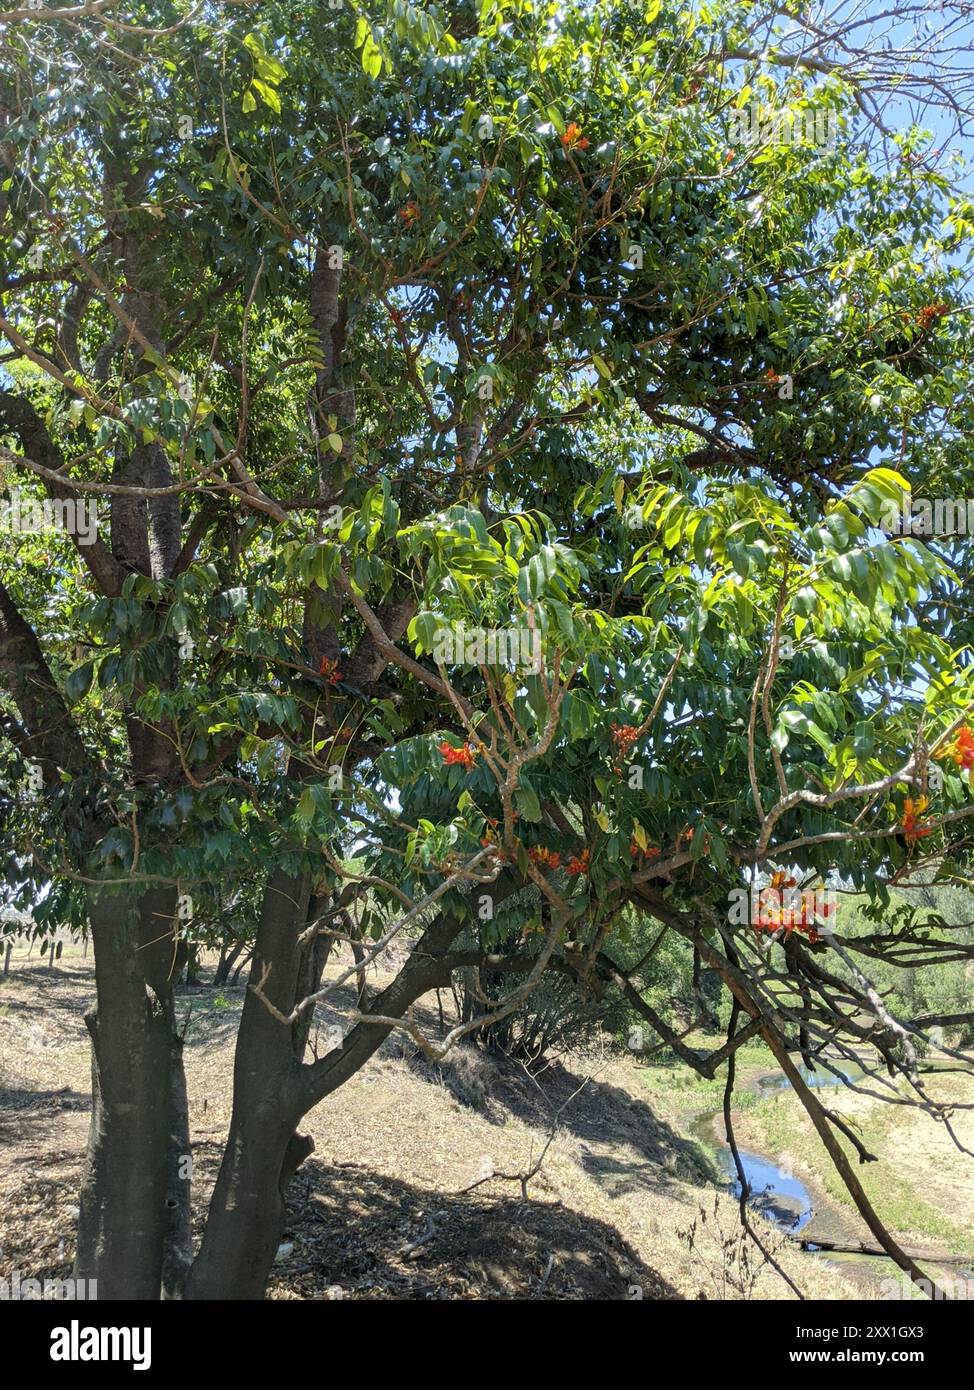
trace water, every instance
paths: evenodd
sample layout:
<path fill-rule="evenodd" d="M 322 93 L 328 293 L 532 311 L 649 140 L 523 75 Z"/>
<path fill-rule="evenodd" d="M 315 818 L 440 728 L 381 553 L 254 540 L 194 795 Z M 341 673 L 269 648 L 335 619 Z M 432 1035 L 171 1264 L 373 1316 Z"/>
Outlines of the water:
<path fill-rule="evenodd" d="M 739 1155 L 751 1193 L 750 1203 L 782 1230 L 792 1233 L 799 1231 L 811 1218 L 813 1210 L 811 1195 L 799 1180 L 765 1157 L 739 1148 Z M 705 1115 L 697 1119 L 692 1126 L 693 1131 L 714 1155 L 733 1195 L 739 1198 L 741 1187 L 730 1146 L 718 1139 L 713 1115 Z"/>
<path fill-rule="evenodd" d="M 865 1075 L 863 1068 L 857 1064 L 846 1062 L 839 1064 L 832 1062 L 833 1072 L 820 1065 L 813 1071 L 804 1064 L 798 1065 L 798 1070 L 806 1085 L 811 1089 L 815 1089 L 840 1085 L 841 1078 L 854 1083 Z M 784 1072 L 779 1071 L 759 1078 L 757 1084 L 759 1095 L 782 1090 L 787 1090 L 791 1084 Z"/>
<path fill-rule="evenodd" d="M 800 1231 L 811 1219 L 813 1212 L 812 1198 L 807 1188 L 793 1174 L 764 1156 L 739 1149 L 740 1158 L 751 1193 L 750 1203 L 788 1234 Z M 733 1194 L 739 1198 L 741 1189 L 733 1156 L 728 1145 L 721 1141 L 715 1115 L 703 1115 L 692 1126 L 694 1134 L 713 1152 Z M 834 1072 L 819 1066 L 814 1070 L 801 1063 L 798 1069 L 807 1086 L 814 1089 L 838 1086 L 844 1081 L 856 1082 L 866 1074 L 857 1063 L 845 1062 L 839 1064 L 833 1061 Z M 755 1088 L 760 1096 L 791 1088 L 785 1072 L 778 1071 L 759 1078 Z"/>
<path fill-rule="evenodd" d="M 799 1180 L 765 1156 L 739 1149 L 740 1158 L 751 1192 L 749 1204 L 760 1211 L 782 1231 L 792 1235 L 807 1226 L 813 1215 L 812 1196 Z M 692 1132 L 714 1156 L 731 1192 L 739 1198 L 741 1188 L 730 1147 L 720 1139 L 722 1128 L 719 1113 L 699 1115 L 691 1127 Z M 894 1279 L 902 1286 L 903 1276 L 892 1260 L 880 1256 L 828 1251 L 817 1256 L 830 1264 L 834 1262 L 868 1273 L 869 1280 L 880 1277 Z M 798 1068 L 807 1086 L 814 1089 L 840 1086 L 843 1080 L 856 1083 L 870 1073 L 855 1063 L 833 1061 L 834 1073 L 819 1066 L 814 1072 L 802 1065 Z M 953 1281 L 960 1279 L 962 1289 L 970 1291 L 972 1269 L 928 1261 L 929 1272 L 946 1290 L 954 1287 Z M 762 1076 L 755 1085 L 757 1095 L 768 1096 L 791 1086 L 783 1071 Z M 820 1248 L 810 1243 L 806 1250 L 818 1252 Z M 970 1297 L 969 1291 L 955 1296 Z M 922 1296 L 918 1292 L 904 1296 Z"/>

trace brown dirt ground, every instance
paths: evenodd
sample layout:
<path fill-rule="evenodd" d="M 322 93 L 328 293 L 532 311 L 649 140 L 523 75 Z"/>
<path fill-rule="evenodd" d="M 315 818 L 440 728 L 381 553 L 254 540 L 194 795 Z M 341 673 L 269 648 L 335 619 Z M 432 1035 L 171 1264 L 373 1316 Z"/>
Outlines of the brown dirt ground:
<path fill-rule="evenodd" d="M 699 1299 L 790 1296 L 770 1266 L 741 1288 L 735 1203 L 715 1193 L 695 1146 L 662 1111 L 651 1109 L 631 1063 L 609 1051 L 563 1058 L 536 1078 L 464 1046 L 435 1067 L 395 1035 L 353 1079 L 304 1119 L 316 1149 L 292 1184 L 286 1230 L 268 1295 L 276 1299 Z M 0 1277 L 63 1278 L 70 1272 L 78 1185 L 90 1104 L 87 1036 L 82 1016 L 93 995 L 92 963 L 68 946 L 58 968 L 50 972 L 20 951 L 0 989 Z M 180 1014 L 190 1013 L 186 1057 L 195 1170 L 194 1205 L 198 1226 L 202 1221 L 228 1125 L 233 1041 L 243 990 L 203 988 L 180 996 Z M 837 1271 L 792 1249 L 768 1226 L 764 1236 L 809 1298 L 842 1298 L 857 1292 Z M 483 1172 L 520 1173 L 532 1167 L 560 1109 L 561 1127 L 523 1201 L 520 1184 L 495 1177 L 467 1191 Z M 320 1028 L 342 1015 L 319 1008 Z M 434 998 L 425 1022 L 435 1024 Z"/>

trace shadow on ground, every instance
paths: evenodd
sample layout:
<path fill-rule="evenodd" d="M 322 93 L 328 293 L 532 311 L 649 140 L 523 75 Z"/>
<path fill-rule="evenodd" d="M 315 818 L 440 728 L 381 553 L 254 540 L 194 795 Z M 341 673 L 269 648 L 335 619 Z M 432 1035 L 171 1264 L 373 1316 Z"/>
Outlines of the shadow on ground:
<path fill-rule="evenodd" d="M 73 1023 L 87 1008 L 94 993 L 94 982 L 91 968 L 86 963 L 58 965 L 52 970 L 42 963 L 23 962 L 8 976 L 0 980 L 0 1005 L 10 1016 L 49 1019 L 53 1016 L 56 1022 L 59 1015 L 69 1015 Z M 20 986 L 26 985 L 36 992 L 28 999 L 15 997 L 2 987 L 4 980 L 8 980 Z M 87 987 L 85 994 L 64 988 L 65 982 L 71 985 L 82 984 Z"/>
<path fill-rule="evenodd" d="M 583 1169 L 616 1197 L 646 1186 L 667 1186 L 675 1180 L 706 1188 L 721 1180 L 701 1146 L 677 1132 L 648 1105 L 621 1088 L 552 1062 L 536 1075 L 502 1057 L 487 1056 L 477 1048 L 462 1044 L 437 1064 L 430 1064 L 417 1050 L 405 1057 L 415 1074 L 444 1085 L 462 1102 L 479 1111 L 491 1124 L 504 1125 L 512 1116 L 546 1132 L 557 1122 L 560 1131 L 578 1140 L 578 1160 Z"/>
<path fill-rule="evenodd" d="M 356 1299 L 632 1300 L 682 1297 L 658 1272 L 647 1266 L 613 1226 L 555 1203 L 488 1197 L 478 1192 L 456 1195 L 425 1189 L 353 1164 L 332 1168 L 312 1160 L 304 1165 L 291 1187 L 285 1242 L 294 1245 L 286 1260 L 275 1267 L 271 1296 L 309 1298 L 333 1296 Z"/>
<path fill-rule="evenodd" d="M 90 1094 L 75 1091 L 69 1086 L 50 1090 L 15 1087 L 0 1087 L 0 1136 L 2 1136 L 3 1119 L 6 1113 L 40 1110 L 48 1112 L 56 1112 L 64 1110 L 79 1110 L 86 1111 L 90 1109 Z"/>

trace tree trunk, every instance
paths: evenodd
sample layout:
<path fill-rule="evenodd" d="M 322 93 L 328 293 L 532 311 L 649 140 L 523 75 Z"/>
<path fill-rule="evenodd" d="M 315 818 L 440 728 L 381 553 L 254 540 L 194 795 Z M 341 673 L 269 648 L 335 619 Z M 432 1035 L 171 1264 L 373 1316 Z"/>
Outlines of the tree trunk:
<path fill-rule="evenodd" d="M 236 963 L 245 948 L 246 943 L 241 940 L 231 945 L 233 938 L 228 934 L 224 934 L 219 961 L 212 982 L 214 986 L 221 986 L 227 984 Z"/>
<path fill-rule="evenodd" d="M 75 1278 L 97 1279 L 99 1300 L 159 1300 L 168 1250 L 182 1239 L 189 1207 L 189 1182 L 177 1193 L 170 1181 L 174 1151 L 190 1154 L 180 1042 L 175 1036 L 170 971 L 166 959 L 172 940 L 159 930 L 162 919 L 172 921 L 176 895 L 157 889 L 141 897 L 96 890 L 90 895 L 89 912 L 95 948 L 96 1003 L 85 1019 L 92 1039 L 92 1113 L 80 1200 Z M 182 1114 L 174 1102 L 182 1095 Z"/>
<path fill-rule="evenodd" d="M 355 1074 L 376 1051 L 392 1027 L 386 1022 L 358 1023 L 340 1044 L 312 1064 L 301 1064 L 312 1014 L 288 1028 L 248 989 L 237 1039 L 231 1127 L 200 1250 L 190 1272 L 185 1295 L 190 1300 L 262 1299 L 280 1239 L 288 1184 L 296 1169 L 313 1150 L 313 1141 L 294 1132 L 303 1115 Z M 265 894 L 251 974 L 275 1008 L 287 1017 L 298 1000 L 316 991 L 328 952 L 329 938 L 315 937 L 301 944 L 302 929 L 318 920 L 326 905 L 310 899 L 307 883 L 279 872 L 272 875 Z M 430 989 L 448 984 L 452 970 L 440 962 L 462 930 L 462 921 L 444 912 L 426 928 L 400 973 L 372 1002 L 377 1017 L 401 1017 L 415 1000 Z M 497 884 L 494 890 L 496 902 L 513 892 L 513 883 Z"/>
<path fill-rule="evenodd" d="M 181 1297 L 192 1260 L 192 1219 L 191 1204 L 192 1158 L 189 1139 L 189 1110 L 183 1056 L 183 1041 L 172 1031 L 170 1038 L 170 1092 L 169 1127 L 166 1166 L 167 1183 L 166 1196 L 167 1227 L 163 1251 L 163 1294 L 168 1300 Z"/>
<path fill-rule="evenodd" d="M 187 988 L 199 985 L 199 948 L 194 944 L 187 948 L 185 983 Z"/>
<path fill-rule="evenodd" d="M 295 1136 L 296 1113 L 285 1104 L 266 1103 L 251 1112 L 235 1115 L 211 1204 L 200 1252 L 192 1265 L 185 1293 L 190 1300 L 263 1300 L 267 1281 L 282 1234 L 287 1186 L 300 1163 L 313 1150 L 313 1141 Z"/>
<path fill-rule="evenodd" d="M 230 982 L 231 987 L 236 987 L 239 983 L 241 974 L 244 968 L 249 964 L 252 959 L 253 951 L 248 951 L 239 962 L 233 972 Z"/>
<path fill-rule="evenodd" d="M 235 1054 L 233 1107 L 230 1130 L 200 1249 L 189 1275 L 186 1294 L 190 1300 L 261 1299 L 280 1239 L 288 1181 L 301 1161 L 312 1151 L 313 1144 L 294 1135 L 302 1113 L 299 1067 L 309 1018 L 292 1030 L 276 1019 L 252 991 L 248 990 L 242 1013 Z M 280 1012 L 288 1015 L 309 984 L 308 951 L 315 953 L 315 941 L 302 948 L 298 939 L 309 918 L 310 886 L 306 878 L 277 872 L 267 881 L 250 978 L 262 984 L 268 998 Z"/>

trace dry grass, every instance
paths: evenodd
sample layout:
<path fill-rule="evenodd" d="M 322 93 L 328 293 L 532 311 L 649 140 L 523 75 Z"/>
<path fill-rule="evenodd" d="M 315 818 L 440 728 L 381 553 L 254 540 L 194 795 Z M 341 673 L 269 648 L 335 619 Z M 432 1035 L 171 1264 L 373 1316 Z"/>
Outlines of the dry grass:
<path fill-rule="evenodd" d="M 307 1117 L 301 1128 L 315 1139 L 315 1152 L 292 1184 L 284 1246 L 269 1289 L 272 1298 L 521 1299 L 653 1299 L 741 1297 L 733 1249 L 736 1204 L 715 1194 L 699 1150 L 642 1085 L 630 1061 L 611 1054 L 566 1058 L 536 1078 L 464 1047 L 435 1068 L 395 1035 L 354 1078 Z M 87 1037 L 82 1017 L 93 990 L 90 963 L 70 947 L 54 972 L 17 958 L 0 994 L 0 1277 L 62 1277 L 72 1258 L 73 1220 L 89 1102 Z M 193 1199 L 201 1222 L 228 1125 L 233 1042 L 243 990 L 205 988 L 180 997 L 180 1013 L 189 1013 L 186 1058 L 196 1182 Z M 855 1291 L 832 1270 L 788 1247 L 766 1228 L 784 1264 L 810 1297 L 848 1298 Z M 543 1149 L 558 1111 L 561 1125 L 524 1202 L 519 1183 L 493 1178 L 469 1190 L 482 1174 L 527 1172 Z M 778 1276 L 766 1268 L 746 1293 L 759 1299 L 789 1296 Z M 341 1015 L 326 1009 L 316 1019 L 321 1028 Z M 695 1226 L 692 1251 L 686 1233 Z"/>

